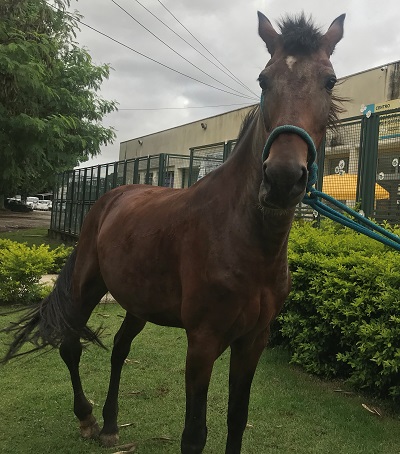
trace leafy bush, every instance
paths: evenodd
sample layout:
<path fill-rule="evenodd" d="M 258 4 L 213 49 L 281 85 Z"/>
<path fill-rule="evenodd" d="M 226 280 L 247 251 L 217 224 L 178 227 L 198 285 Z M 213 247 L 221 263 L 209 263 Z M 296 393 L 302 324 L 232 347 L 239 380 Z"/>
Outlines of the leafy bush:
<path fill-rule="evenodd" d="M 54 258 L 54 263 L 52 268 L 48 270 L 48 274 L 58 274 L 65 263 L 70 254 L 72 253 L 73 247 L 69 247 L 62 245 L 62 246 L 55 247 L 57 248 L 51 250 L 51 252 Z"/>
<path fill-rule="evenodd" d="M 358 388 L 366 389 L 384 397 L 391 396 L 400 402 L 400 280 L 399 253 L 384 246 L 376 241 L 327 221 L 321 229 L 315 229 L 310 224 L 294 225 L 289 244 L 289 261 L 293 280 L 292 291 L 275 328 L 280 332 L 273 337 L 289 347 L 292 353 L 292 362 L 301 365 L 309 372 L 329 377 L 343 377 Z"/>
<path fill-rule="evenodd" d="M 0 304 L 19 303 L 27 304 L 38 301 L 49 291 L 47 287 L 39 283 L 40 278 L 45 274 L 57 272 L 72 249 L 61 246 L 51 251 L 48 245 L 44 245 L 28 247 L 25 243 L 20 243 L 5 239 L 0 239 Z"/>

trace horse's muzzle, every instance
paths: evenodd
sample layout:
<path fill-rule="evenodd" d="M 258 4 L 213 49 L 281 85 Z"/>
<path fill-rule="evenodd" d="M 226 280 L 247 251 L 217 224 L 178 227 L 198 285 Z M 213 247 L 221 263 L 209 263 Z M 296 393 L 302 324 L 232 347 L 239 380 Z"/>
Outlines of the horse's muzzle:
<path fill-rule="evenodd" d="M 261 205 L 273 209 L 286 209 L 294 207 L 301 201 L 305 193 L 308 176 L 308 171 L 306 165 L 301 165 L 297 162 L 277 162 L 277 160 L 272 160 L 269 158 L 263 163 L 263 179 L 259 193 L 259 200 Z"/>

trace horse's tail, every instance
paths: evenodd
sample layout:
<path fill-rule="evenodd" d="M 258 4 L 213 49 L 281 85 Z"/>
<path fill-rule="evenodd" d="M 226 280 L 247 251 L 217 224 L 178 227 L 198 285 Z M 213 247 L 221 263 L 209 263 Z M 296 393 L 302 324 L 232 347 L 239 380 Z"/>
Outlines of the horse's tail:
<path fill-rule="evenodd" d="M 72 275 L 76 259 L 76 250 L 75 248 L 60 273 L 53 289 L 51 293 L 37 305 L 31 309 L 29 309 L 21 319 L 1 331 L 14 334 L 14 338 L 5 356 L 1 361 L 5 363 L 12 358 L 43 349 L 48 346 L 55 348 L 58 347 L 67 335 L 75 334 L 85 341 L 92 342 L 104 347 L 99 337 L 100 330 L 94 331 L 88 327 L 78 328 L 73 324 L 75 318 L 71 315 L 72 303 L 72 293 L 71 289 Z M 18 353 L 23 345 L 29 341 L 35 347 L 26 352 Z"/>

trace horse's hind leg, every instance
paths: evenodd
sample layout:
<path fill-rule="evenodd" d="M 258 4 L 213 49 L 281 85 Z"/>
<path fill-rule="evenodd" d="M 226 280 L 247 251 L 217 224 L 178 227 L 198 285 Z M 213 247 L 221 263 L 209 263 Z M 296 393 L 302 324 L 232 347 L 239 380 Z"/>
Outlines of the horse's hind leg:
<path fill-rule="evenodd" d="M 60 346 L 60 355 L 67 366 L 70 374 L 74 397 L 74 402 L 73 406 L 75 415 L 80 420 L 80 430 L 82 438 L 97 438 L 99 434 L 100 430 L 96 420 L 92 413 L 92 405 L 86 397 L 83 391 L 79 370 L 79 366 L 82 350 L 82 346 L 80 340 L 80 332 L 85 326 L 93 310 L 100 301 L 107 290 L 102 279 L 98 279 L 90 281 L 90 286 L 88 283 L 86 290 L 80 290 L 79 294 L 71 304 L 68 316 L 70 322 L 74 329 L 66 332 Z"/>
<path fill-rule="evenodd" d="M 132 341 L 144 328 L 146 321 L 141 320 L 127 313 L 124 321 L 114 339 L 114 345 L 111 358 L 111 373 L 109 387 L 107 397 L 103 409 L 104 426 L 100 434 L 100 440 L 103 446 L 114 446 L 119 440 L 117 420 L 118 412 L 118 396 L 121 373 L 124 362 L 129 353 Z"/>
<path fill-rule="evenodd" d="M 80 426 L 81 436 L 84 438 L 97 438 L 100 430 L 95 418 L 92 413 L 92 406 L 84 394 L 79 373 L 79 364 L 82 351 L 82 347 L 79 336 L 73 333 L 66 336 L 60 346 L 60 355 L 67 366 L 70 373 L 74 397 L 74 412 L 80 422 Z"/>

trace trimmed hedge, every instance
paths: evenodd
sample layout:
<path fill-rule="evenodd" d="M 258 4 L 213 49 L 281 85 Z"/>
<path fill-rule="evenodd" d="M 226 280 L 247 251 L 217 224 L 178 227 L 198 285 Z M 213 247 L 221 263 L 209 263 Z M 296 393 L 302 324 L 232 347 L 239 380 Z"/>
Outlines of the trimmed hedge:
<path fill-rule="evenodd" d="M 369 238 L 338 226 L 326 220 L 318 230 L 310 224 L 294 224 L 289 243 L 289 262 L 292 275 L 292 291 L 274 329 L 273 341 L 288 346 L 292 353 L 292 362 L 301 366 L 309 372 L 327 377 L 345 377 L 351 384 L 381 397 L 390 397 L 400 402 L 400 254 Z"/>
<path fill-rule="evenodd" d="M 49 245 L 44 245 L 28 247 L 25 243 L 20 243 L 5 239 L 0 239 L 0 305 L 15 303 L 30 304 L 41 300 L 48 292 L 48 288 L 38 282 L 44 274 L 49 274 L 58 273 L 73 248 L 63 246 L 59 246 L 51 251 Z"/>

